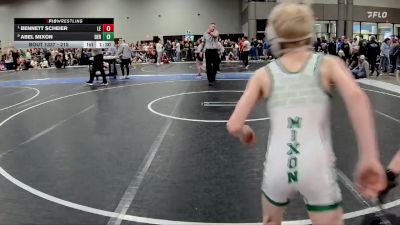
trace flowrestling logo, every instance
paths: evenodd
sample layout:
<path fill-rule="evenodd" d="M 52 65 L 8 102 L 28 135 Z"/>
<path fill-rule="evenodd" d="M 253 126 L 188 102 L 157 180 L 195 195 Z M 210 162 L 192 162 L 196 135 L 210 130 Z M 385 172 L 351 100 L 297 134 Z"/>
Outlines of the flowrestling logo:
<path fill-rule="evenodd" d="M 47 23 L 50 24 L 81 24 L 83 23 L 83 19 L 67 19 L 61 18 L 63 19 L 47 19 Z"/>
<path fill-rule="evenodd" d="M 381 11 L 368 11 L 367 10 L 368 18 L 377 18 L 386 19 L 388 17 L 388 13 L 385 11 L 379 12 Z"/>

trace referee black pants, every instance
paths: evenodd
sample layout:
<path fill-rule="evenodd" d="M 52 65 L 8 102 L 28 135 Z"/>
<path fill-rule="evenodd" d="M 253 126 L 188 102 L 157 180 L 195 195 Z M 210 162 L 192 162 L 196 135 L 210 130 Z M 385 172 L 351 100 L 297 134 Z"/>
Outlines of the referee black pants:
<path fill-rule="evenodd" d="M 218 67 L 219 59 L 218 49 L 207 49 L 205 55 L 206 59 L 206 63 L 207 77 L 209 82 L 213 82 L 215 81 Z"/>
<path fill-rule="evenodd" d="M 243 51 L 242 54 L 242 58 L 244 65 L 244 67 L 247 67 L 249 64 L 249 51 Z"/>

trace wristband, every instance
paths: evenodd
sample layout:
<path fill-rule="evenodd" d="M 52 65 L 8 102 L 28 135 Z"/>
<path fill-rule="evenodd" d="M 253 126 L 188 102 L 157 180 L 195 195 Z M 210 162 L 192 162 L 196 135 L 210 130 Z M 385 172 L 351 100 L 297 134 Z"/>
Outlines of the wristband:
<path fill-rule="evenodd" d="M 395 183 L 395 181 L 398 176 L 398 174 L 395 174 L 392 170 L 388 169 L 386 171 L 387 180 L 392 183 Z"/>
<path fill-rule="evenodd" d="M 398 176 L 398 174 L 395 174 L 392 170 L 388 169 L 386 171 L 387 185 L 385 189 L 380 192 L 378 198 L 380 203 L 383 203 L 384 199 L 390 190 L 397 186 L 396 179 Z"/>

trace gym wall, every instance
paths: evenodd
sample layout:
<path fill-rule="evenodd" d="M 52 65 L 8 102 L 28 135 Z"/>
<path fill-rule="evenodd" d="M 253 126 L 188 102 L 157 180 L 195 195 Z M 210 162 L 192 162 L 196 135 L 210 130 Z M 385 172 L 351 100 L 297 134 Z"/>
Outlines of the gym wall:
<path fill-rule="evenodd" d="M 31 0 L 11 0 L 9 1 L 0 1 L 0 39 L 4 47 L 13 41 L 13 26 L 15 17 L 65 17 L 69 18 L 76 17 L 113 17 L 115 25 L 115 37 L 120 37 L 125 38 L 128 42 L 132 42 L 140 40 L 148 40 L 157 35 L 184 35 L 188 30 L 193 34 L 203 34 L 206 30 L 210 22 L 216 22 L 220 33 L 241 33 L 240 12 L 241 8 L 241 0 L 134 0 L 70 0 L 66 1 L 62 0 L 43 0 L 39 1 Z"/>

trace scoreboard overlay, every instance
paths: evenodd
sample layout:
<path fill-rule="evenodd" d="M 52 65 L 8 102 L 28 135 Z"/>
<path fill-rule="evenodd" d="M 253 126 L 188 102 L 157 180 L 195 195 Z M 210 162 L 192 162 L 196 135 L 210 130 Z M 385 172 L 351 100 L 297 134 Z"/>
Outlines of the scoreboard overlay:
<path fill-rule="evenodd" d="M 17 48 L 109 48 L 114 46 L 114 18 L 14 18 L 14 40 Z"/>

